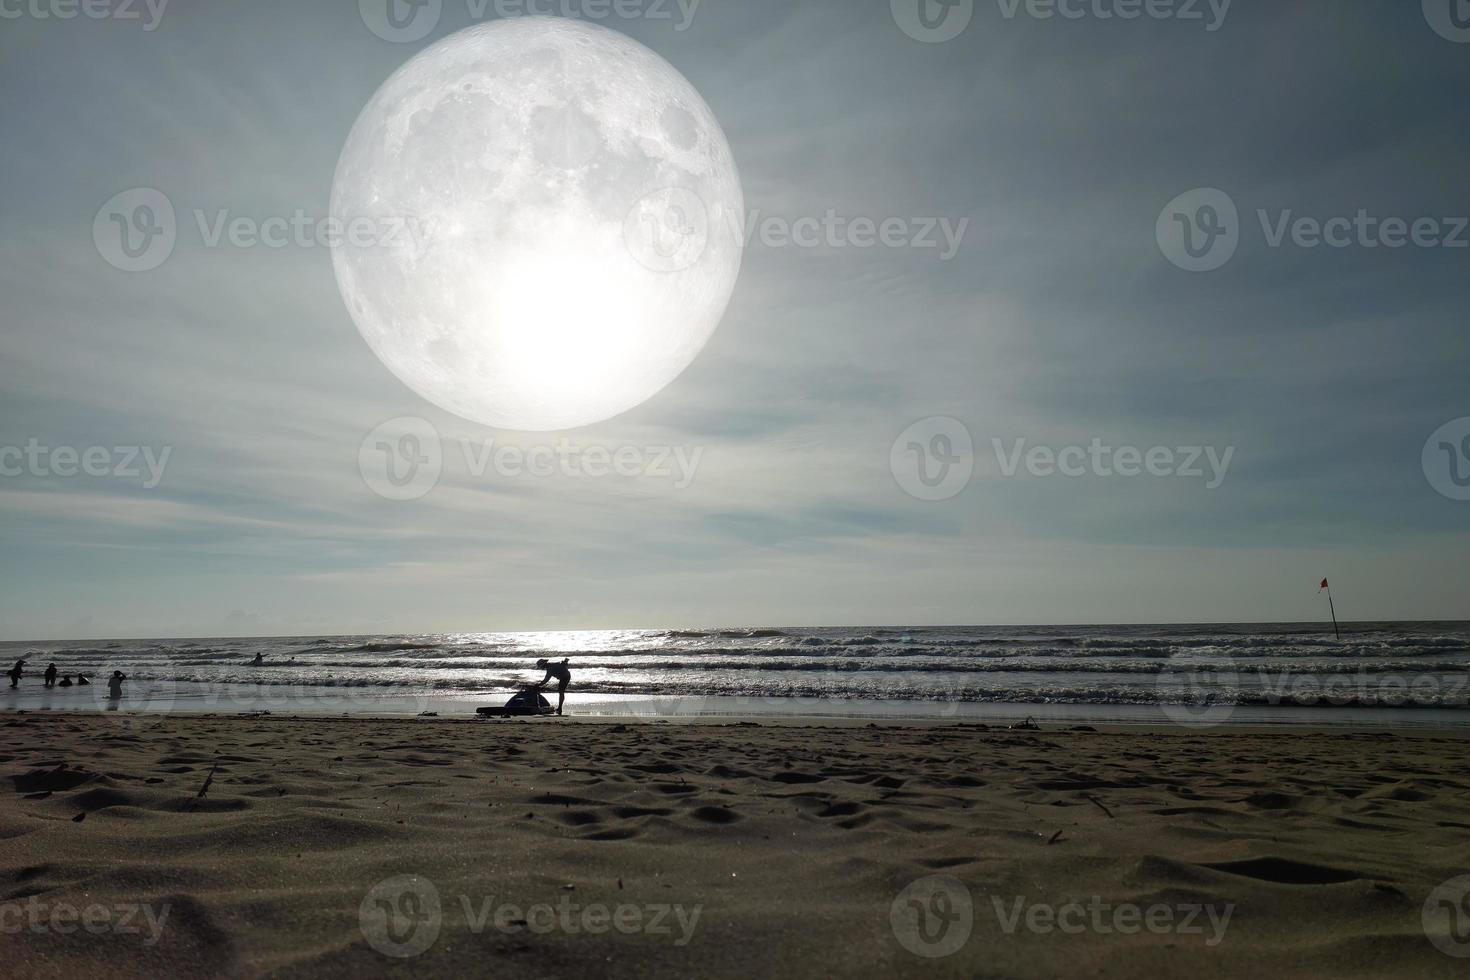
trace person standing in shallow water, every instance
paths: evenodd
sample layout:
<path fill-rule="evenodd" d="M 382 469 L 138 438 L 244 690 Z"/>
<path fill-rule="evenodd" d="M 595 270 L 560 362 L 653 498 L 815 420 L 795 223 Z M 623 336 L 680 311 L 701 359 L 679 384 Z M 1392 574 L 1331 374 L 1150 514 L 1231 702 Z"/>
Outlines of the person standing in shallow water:
<path fill-rule="evenodd" d="M 10 685 L 12 689 L 17 688 L 19 680 L 23 674 L 25 663 L 25 659 L 21 659 L 6 673 L 12 683 Z"/>
<path fill-rule="evenodd" d="M 52 662 L 43 673 L 43 682 L 45 687 L 51 687 L 55 685 L 58 673 L 56 665 Z"/>
<path fill-rule="evenodd" d="M 547 671 L 545 678 L 534 687 L 538 690 L 542 689 L 555 677 L 558 681 L 558 701 L 556 711 L 556 715 L 562 715 L 565 693 L 570 681 L 569 658 L 565 658 L 561 661 L 554 664 L 545 659 L 540 659 L 536 662 L 536 666 Z"/>
<path fill-rule="evenodd" d="M 109 694 L 109 700 L 120 700 L 122 695 L 122 685 L 126 677 L 121 671 L 115 671 L 108 682 Z"/>

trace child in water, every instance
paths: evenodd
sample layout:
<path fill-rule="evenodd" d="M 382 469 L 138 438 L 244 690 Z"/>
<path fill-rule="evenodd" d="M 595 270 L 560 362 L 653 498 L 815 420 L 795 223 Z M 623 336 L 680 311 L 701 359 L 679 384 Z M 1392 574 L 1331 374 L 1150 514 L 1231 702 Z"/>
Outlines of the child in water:
<path fill-rule="evenodd" d="M 109 700 L 120 700 L 122 695 L 122 683 L 126 679 L 124 674 L 120 671 L 115 671 L 108 682 L 109 694 Z"/>

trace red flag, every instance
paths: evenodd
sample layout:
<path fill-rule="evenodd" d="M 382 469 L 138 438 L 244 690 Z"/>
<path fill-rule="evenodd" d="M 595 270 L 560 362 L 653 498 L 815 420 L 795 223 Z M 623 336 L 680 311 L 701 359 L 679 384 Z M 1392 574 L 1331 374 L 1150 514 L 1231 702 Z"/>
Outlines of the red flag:
<path fill-rule="evenodd" d="M 1329 607 L 1332 617 L 1334 629 L 1334 634 L 1339 643 L 1341 640 L 1340 629 L 1336 619 L 1335 608 L 1335 604 L 1332 599 L 1328 579 L 1324 577 L 1319 588 L 1319 595 L 1324 590 L 1328 591 Z"/>

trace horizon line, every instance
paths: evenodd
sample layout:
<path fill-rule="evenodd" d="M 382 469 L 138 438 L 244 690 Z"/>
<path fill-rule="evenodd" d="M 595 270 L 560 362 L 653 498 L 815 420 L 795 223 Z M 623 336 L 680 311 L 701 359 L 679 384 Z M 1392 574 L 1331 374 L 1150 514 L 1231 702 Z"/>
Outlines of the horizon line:
<path fill-rule="evenodd" d="M 881 630 L 885 631 L 962 629 L 1015 630 L 1060 629 L 1275 627 L 1321 627 L 1330 631 L 1331 621 L 1303 620 L 1207 621 L 1008 623 L 896 624 L 892 625 L 860 624 L 717 626 L 700 625 L 531 629 L 454 630 L 450 631 L 322 632 L 285 634 L 201 634 L 189 636 L 134 635 L 0 639 L 4 644 L 101 642 L 106 641 L 281 640 L 315 638 L 349 638 L 395 636 L 467 636 L 493 634 L 514 634 L 624 632 L 648 633 L 820 630 Z M 1339 621 L 1341 627 L 1352 626 L 1450 624 L 1470 626 L 1470 619 L 1371 619 Z"/>

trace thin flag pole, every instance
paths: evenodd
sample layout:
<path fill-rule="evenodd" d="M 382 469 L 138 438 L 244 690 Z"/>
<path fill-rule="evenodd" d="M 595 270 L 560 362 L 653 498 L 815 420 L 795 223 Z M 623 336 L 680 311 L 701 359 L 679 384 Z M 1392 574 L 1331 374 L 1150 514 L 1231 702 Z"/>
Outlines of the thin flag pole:
<path fill-rule="evenodd" d="M 1335 635 L 1338 642 L 1342 641 L 1341 640 L 1340 630 L 1335 615 L 1335 605 L 1333 601 L 1328 580 L 1324 578 L 1319 589 L 1319 593 L 1325 589 L 1328 595 L 1330 612 L 1331 612 Z"/>

